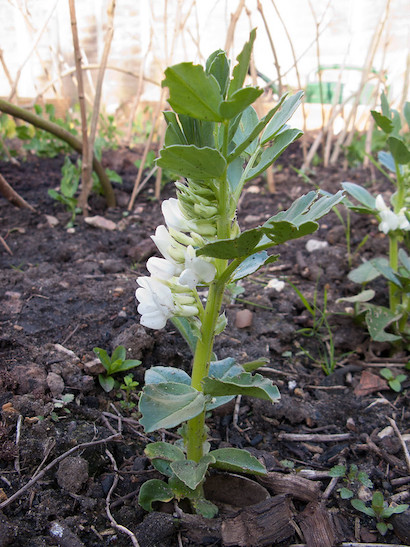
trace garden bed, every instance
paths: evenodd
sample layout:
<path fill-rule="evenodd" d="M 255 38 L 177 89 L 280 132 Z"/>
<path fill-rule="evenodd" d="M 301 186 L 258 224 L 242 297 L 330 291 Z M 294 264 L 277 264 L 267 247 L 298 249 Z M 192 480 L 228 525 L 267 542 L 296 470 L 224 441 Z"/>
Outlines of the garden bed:
<path fill-rule="evenodd" d="M 142 547 L 185 545 L 290 545 L 297 543 L 322 546 L 348 542 L 367 544 L 380 542 L 409 544 L 409 511 L 393 518 L 394 529 L 383 538 L 376 531 L 376 521 L 355 510 L 337 491 L 345 484 L 341 479 L 335 487 L 328 472 L 335 465 L 357 466 L 389 502 L 407 503 L 409 495 L 410 471 L 398 433 L 409 434 L 408 379 L 399 394 L 390 389 L 378 372 L 388 366 L 395 374 L 403 373 L 407 357 L 387 344 L 371 342 L 365 328 L 336 300 L 358 293 L 358 286 L 350 281 L 345 229 L 334 212 L 325 217 L 313 237 L 292 241 L 279 248 L 281 259 L 243 281 L 243 292 L 226 300 L 227 328 L 214 344 L 219 359 L 233 355 L 240 363 L 264 357 L 268 360 L 261 372 L 277 384 L 283 398 L 276 404 L 246 397 L 218 408 L 208 420 L 212 447 L 244 447 L 264 463 L 270 474 L 261 481 L 272 497 L 259 510 L 222 508 L 219 517 L 210 522 L 175 508 L 169 513 L 158 511 L 148 514 L 136 504 L 141 483 L 157 476 L 143 452 L 147 441 L 177 439 L 175 431 L 146 434 L 138 423 L 137 409 L 125 409 L 115 390 L 107 394 L 100 388 L 94 346 L 110 351 L 123 344 L 129 358 L 142 360 L 142 365 L 131 371 L 142 385 L 146 369 L 156 364 L 190 369 L 190 350 L 171 323 L 158 332 L 141 327 L 134 297 L 137 276 L 146 275 L 145 261 L 156 252 L 150 237 L 161 222 L 160 203 L 153 198 L 152 184 L 143 189 L 131 214 L 125 212 L 137 171 L 133 152 L 121 149 L 104 160 L 124 178 L 117 192 L 119 207 L 105 211 L 102 197 L 91 198 L 91 216 L 103 216 L 116 225 L 112 230 L 86 224 L 80 216 L 72 230 L 65 230 L 70 215 L 47 195 L 47 190 L 58 186 L 63 158 L 41 159 L 30 156 L 18 166 L 0 162 L 0 172 L 20 195 L 37 210 L 19 209 L 0 199 L 0 233 L 9 249 L 1 245 L 1 276 L 0 471 L 0 546 L 73 546 L 132 545 L 132 538 L 115 527 L 113 519 L 134 534 Z M 312 188 L 291 169 L 301 163 L 297 144 L 285 153 L 275 174 L 276 194 L 269 194 L 262 178 L 249 183 L 240 204 L 239 221 L 242 229 L 256 226 Z M 316 167 L 310 181 L 326 191 L 337 192 L 345 180 L 367 185 L 371 193 L 388 192 L 389 184 L 381 177 L 372 182 L 367 170 Z M 367 233 L 371 236 L 351 261 L 355 267 L 361 259 L 386 254 L 388 241 L 369 217 L 353 215 L 351 239 L 353 252 Z M 315 323 L 288 280 L 324 312 L 332 331 L 313 334 Z M 265 531 L 278 516 L 278 507 L 290 516 L 274 539 Z M 384 281 L 375 281 L 376 303 L 386 305 L 389 297 Z M 322 357 L 333 346 L 335 371 L 325 376 Z M 354 497 L 367 501 L 373 490 L 353 482 Z M 162 198 L 172 197 L 174 185 L 164 185 Z M 316 250 L 306 249 L 308 239 L 321 242 Z M 67 393 L 74 395 L 72 403 L 58 404 Z M 32 485 L 13 499 L 9 498 L 32 480 Z M 73 449 L 69 456 L 48 467 L 56 458 Z M 249 531 L 235 537 L 240 526 Z M 327 310 L 323 309 L 324 291 L 327 295 Z M 286 280 L 280 291 L 276 280 Z"/>

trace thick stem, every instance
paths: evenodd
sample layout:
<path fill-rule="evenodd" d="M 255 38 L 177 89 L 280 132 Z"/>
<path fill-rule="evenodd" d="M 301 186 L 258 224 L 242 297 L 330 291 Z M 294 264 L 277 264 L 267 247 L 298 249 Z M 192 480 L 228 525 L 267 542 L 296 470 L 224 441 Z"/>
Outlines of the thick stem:
<path fill-rule="evenodd" d="M 199 391 L 202 391 L 202 380 L 208 373 L 210 361 L 212 353 L 216 324 L 221 308 L 225 285 L 223 282 L 217 281 L 210 286 L 208 299 L 204 314 L 204 318 L 202 324 L 201 337 L 198 339 L 193 363 L 191 385 Z M 203 455 L 203 446 L 206 439 L 205 422 L 205 410 L 201 414 L 188 421 L 187 426 L 187 458 L 194 461 L 199 461 Z"/>

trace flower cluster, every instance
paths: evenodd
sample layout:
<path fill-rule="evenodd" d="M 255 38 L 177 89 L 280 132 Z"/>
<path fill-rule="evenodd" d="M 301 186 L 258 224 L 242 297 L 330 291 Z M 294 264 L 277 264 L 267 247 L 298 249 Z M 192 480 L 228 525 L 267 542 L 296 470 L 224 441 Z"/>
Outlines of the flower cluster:
<path fill-rule="evenodd" d="M 381 221 L 379 225 L 379 230 L 386 234 L 390 232 L 398 229 L 406 231 L 410 231 L 410 224 L 406 216 L 404 207 L 397 214 L 388 207 L 385 203 L 383 198 L 380 193 L 376 198 L 375 205 L 380 217 Z"/>
<path fill-rule="evenodd" d="M 168 319 L 174 316 L 183 316 L 188 317 L 198 315 L 198 296 L 196 290 L 197 284 L 207 284 L 213 281 L 216 271 L 211 259 L 196 256 L 196 248 L 203 246 L 205 242 L 201 234 L 207 231 L 210 235 L 213 231 L 212 223 L 208 223 L 208 229 L 205 223 L 199 226 L 197 220 L 191 220 L 181 207 L 178 199 L 172 198 L 162 202 L 162 211 L 166 225 L 161 225 L 157 227 L 155 234 L 152 238 L 163 258 L 151 257 L 147 262 L 147 268 L 150 273 L 150 277 L 138 277 L 137 282 L 139 287 L 136 291 L 136 297 L 139 302 L 138 311 L 141 315 L 141 324 L 149 328 L 159 329 L 164 327 Z"/>

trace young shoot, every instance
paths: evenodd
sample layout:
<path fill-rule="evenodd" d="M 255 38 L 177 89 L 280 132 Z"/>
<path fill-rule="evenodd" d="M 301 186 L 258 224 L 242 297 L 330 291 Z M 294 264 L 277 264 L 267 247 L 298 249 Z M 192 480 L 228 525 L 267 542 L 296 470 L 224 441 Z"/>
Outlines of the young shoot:
<path fill-rule="evenodd" d="M 266 474 L 264 466 L 246 451 L 233 448 L 212 449 L 207 439 L 206 415 L 213 409 L 229 401 L 237 395 L 255 396 L 275 403 L 280 397 L 278 388 L 260 374 L 252 374 L 265 360 L 240 365 L 233 357 L 218 360 L 213 352 L 214 338 L 225 329 L 227 321 L 223 308 L 225 289 L 279 257 L 267 253 L 273 247 L 314 232 L 318 227 L 317 221 L 342 199 L 342 194 L 321 196 L 313 191 L 300 197 L 289 209 L 273 216 L 257 228 L 241 232 L 236 213 L 238 202 L 245 184 L 264 172 L 302 132 L 285 125 L 301 102 L 302 92 L 282 97 L 276 106 L 260 119 L 252 105 L 264 90 L 244 85 L 255 35 L 253 30 L 232 71 L 225 51 L 214 51 L 203 66 L 185 62 L 167 68 L 162 86 L 168 88 L 171 110 L 164 113 L 167 126 L 164 145 L 156 164 L 178 175 L 177 197 L 163 201 L 162 208 L 165 223 L 157 227 L 153 240 L 162 256 L 150 258 L 146 264 L 150 275 L 138 278 L 136 296 L 142 325 L 154 329 L 163 329 L 170 318 L 178 328 L 194 353 L 191 374 L 173 367 L 155 366 L 147 371 L 139 403 L 140 421 L 148 434 L 160 429 L 179 427 L 181 442 L 174 445 L 163 442 L 149 444 L 145 451 L 155 468 L 167 477 L 167 483 L 154 478 L 142 484 L 138 501 L 145 510 L 152 510 L 152 502 L 188 498 L 194 510 L 206 517 L 214 517 L 217 507 L 204 497 L 203 483 L 209 468 L 256 474 Z M 201 299 L 205 288 L 207 292 L 206 303 Z"/>

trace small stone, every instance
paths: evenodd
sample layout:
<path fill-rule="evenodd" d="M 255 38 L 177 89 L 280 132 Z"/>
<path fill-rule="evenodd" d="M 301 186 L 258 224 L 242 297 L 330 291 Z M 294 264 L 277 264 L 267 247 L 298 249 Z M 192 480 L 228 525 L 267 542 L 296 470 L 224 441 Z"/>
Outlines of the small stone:
<path fill-rule="evenodd" d="M 138 324 L 134 324 L 123 330 L 113 339 L 112 344 L 113 348 L 117 347 L 121 345 L 125 347 L 127 352 L 127 359 L 141 359 L 144 351 L 152 348 L 154 344 L 154 339 L 152 335 L 148 333 L 142 325 Z"/>
<path fill-rule="evenodd" d="M 14 291 L 6 291 L 4 295 L 6 297 L 3 301 L 2 308 L 3 306 L 3 312 L 7 312 L 11 314 L 17 314 L 21 311 L 23 304 L 21 297 L 21 293 Z"/>
<path fill-rule="evenodd" d="M 379 439 L 383 439 L 394 434 L 394 431 L 392 426 L 387 426 L 377 434 L 377 435 Z"/>
<path fill-rule="evenodd" d="M 93 375 L 97 375 L 101 373 L 104 373 L 105 370 L 101 362 L 98 358 L 96 358 L 84 364 L 84 371 L 86 374 Z"/>
<path fill-rule="evenodd" d="M 98 215 L 91 217 L 87 217 L 84 219 L 87 224 L 93 227 L 112 231 L 116 229 L 116 223 L 110 220 L 105 218 Z"/>
<path fill-rule="evenodd" d="M 246 192 L 248 193 L 257 194 L 261 192 L 260 188 L 259 187 L 255 185 L 251 185 L 246 188 Z"/>
<path fill-rule="evenodd" d="M 358 490 L 358 494 L 357 494 L 359 499 L 365 502 L 370 501 L 372 498 L 372 491 L 367 487 L 363 485 L 361 485 Z"/>
<path fill-rule="evenodd" d="M 93 377 L 88 375 L 84 375 L 81 379 L 81 390 L 83 393 L 87 393 L 91 391 L 95 386 L 94 379 Z"/>
<path fill-rule="evenodd" d="M 61 488 L 71 493 L 76 494 L 79 492 L 88 479 L 88 462 L 80 456 L 73 456 L 66 458 L 60 462 L 56 475 L 58 484 Z"/>
<path fill-rule="evenodd" d="M 356 431 L 356 425 L 354 419 L 351 417 L 349 417 L 346 422 L 346 428 L 351 431 Z"/>
<path fill-rule="evenodd" d="M 315 251 L 324 249 L 328 247 L 329 245 L 327 241 L 322 241 L 314 239 L 309 239 L 311 240 L 308 240 L 305 246 L 306 250 L 311 253 Z"/>
<path fill-rule="evenodd" d="M 62 393 L 64 390 L 65 385 L 63 379 L 60 375 L 53 372 L 50 372 L 47 376 L 47 384 L 51 392 L 54 397 L 59 397 Z"/>
<path fill-rule="evenodd" d="M 124 271 L 124 265 L 117 259 L 108 259 L 103 262 L 101 267 L 104 273 L 118 273 Z"/>
<path fill-rule="evenodd" d="M 284 289 L 285 285 L 285 282 L 276 278 L 272 278 L 264 288 L 265 289 L 273 289 L 278 292 L 280 292 Z"/>
<path fill-rule="evenodd" d="M 238 328 L 244 328 L 249 327 L 252 325 L 253 319 L 253 312 L 247 309 L 244 309 L 237 312 L 235 318 L 235 326 Z"/>
<path fill-rule="evenodd" d="M 49 215 L 46 214 L 45 217 L 49 226 L 51 227 L 55 227 L 56 226 L 59 224 L 59 221 L 55 216 Z"/>

